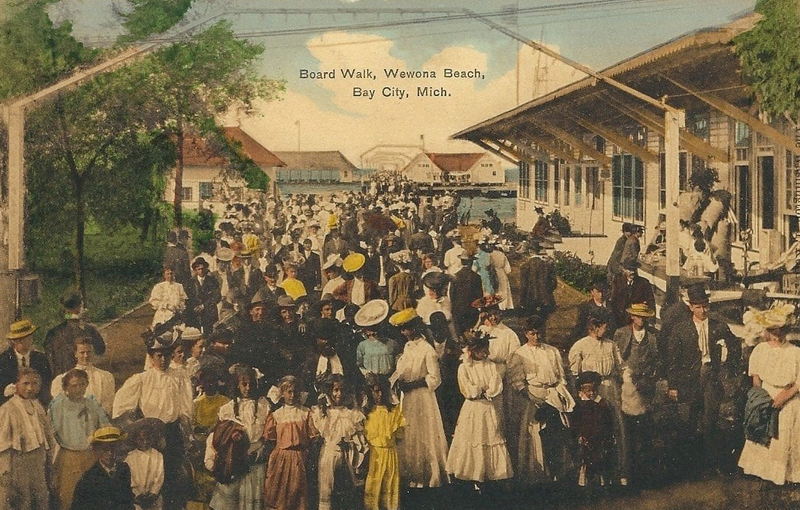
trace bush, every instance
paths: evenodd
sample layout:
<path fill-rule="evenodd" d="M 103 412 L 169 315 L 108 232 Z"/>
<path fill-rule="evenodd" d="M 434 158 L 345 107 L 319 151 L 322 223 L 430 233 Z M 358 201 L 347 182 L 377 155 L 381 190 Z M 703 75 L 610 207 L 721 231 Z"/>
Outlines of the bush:
<path fill-rule="evenodd" d="M 557 252 L 555 254 L 555 266 L 557 275 L 565 282 L 577 289 L 583 292 L 588 292 L 592 284 L 597 281 L 606 279 L 606 270 L 604 266 L 598 266 L 587 264 L 572 252 Z"/>

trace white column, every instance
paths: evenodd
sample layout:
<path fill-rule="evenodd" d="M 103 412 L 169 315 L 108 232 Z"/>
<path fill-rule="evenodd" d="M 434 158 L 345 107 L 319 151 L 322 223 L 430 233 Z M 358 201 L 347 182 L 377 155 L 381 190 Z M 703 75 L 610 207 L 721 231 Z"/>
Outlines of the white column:
<path fill-rule="evenodd" d="M 673 296 L 677 296 L 677 286 L 679 282 L 680 270 L 680 255 L 678 239 L 680 230 L 680 217 L 678 205 L 679 185 L 679 131 L 685 124 L 685 113 L 681 111 L 665 111 L 665 148 L 666 170 L 666 272 L 668 279 L 668 298 L 670 294 L 670 290 L 674 292 Z"/>

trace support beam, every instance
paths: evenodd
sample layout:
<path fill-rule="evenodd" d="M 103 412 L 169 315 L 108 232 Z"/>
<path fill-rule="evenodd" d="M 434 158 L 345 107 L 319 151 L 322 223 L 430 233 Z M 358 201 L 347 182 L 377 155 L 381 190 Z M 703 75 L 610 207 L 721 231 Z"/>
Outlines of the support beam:
<path fill-rule="evenodd" d="M 537 128 L 548 133 L 570 145 L 575 149 L 581 152 L 583 155 L 593 159 L 601 164 L 607 165 L 611 165 L 611 158 L 598 151 L 573 135 L 544 121 L 537 120 L 537 121 L 530 122 Z"/>
<path fill-rule="evenodd" d="M 616 145 L 626 152 L 630 153 L 646 162 L 654 163 L 659 161 L 658 155 L 632 142 L 622 135 L 608 128 L 600 126 L 589 121 L 582 116 L 575 115 L 571 116 L 574 122 L 591 132 L 601 136 L 610 142 Z"/>
<path fill-rule="evenodd" d="M 731 118 L 747 124 L 752 130 L 760 134 L 773 140 L 776 145 L 779 145 L 792 152 L 796 155 L 800 157 L 800 147 L 797 146 L 793 137 L 786 135 L 755 117 L 726 101 L 712 95 L 698 91 L 692 86 L 678 81 L 673 78 L 662 75 L 663 78 Z"/>
<path fill-rule="evenodd" d="M 580 162 L 573 153 L 566 149 L 558 146 L 557 142 L 544 139 L 543 137 L 526 133 L 518 133 L 514 136 L 509 136 L 505 139 L 516 145 L 529 141 L 535 144 L 543 150 L 548 152 L 561 159 L 563 159 L 573 164 L 579 164 Z"/>
<path fill-rule="evenodd" d="M 668 111 L 664 113 L 665 121 L 666 199 L 666 263 L 667 285 L 667 303 L 677 302 L 680 273 L 680 251 L 678 240 L 680 229 L 680 212 L 678 207 L 679 185 L 679 135 L 680 129 L 685 123 L 685 114 L 681 112 L 672 112 Z"/>
<path fill-rule="evenodd" d="M 649 111 L 642 108 L 638 108 L 610 95 L 604 95 L 603 98 L 621 112 L 647 128 L 657 133 L 661 136 L 665 136 L 665 128 L 662 120 L 658 118 Z M 679 133 L 679 141 L 681 146 L 694 154 L 704 158 L 713 158 L 718 161 L 725 163 L 730 163 L 730 157 L 727 152 L 714 147 L 704 140 L 690 133 L 682 127 Z"/>
<path fill-rule="evenodd" d="M 21 270 L 24 266 L 24 211 L 25 189 L 24 151 L 25 112 L 22 106 L 10 106 L 4 109 L 8 131 L 8 238 L 8 269 L 12 271 Z"/>
<path fill-rule="evenodd" d="M 515 165 L 519 165 L 519 160 L 516 160 L 497 149 L 491 146 L 483 140 L 479 139 L 470 139 L 471 142 L 487 150 L 509 162 Z"/>

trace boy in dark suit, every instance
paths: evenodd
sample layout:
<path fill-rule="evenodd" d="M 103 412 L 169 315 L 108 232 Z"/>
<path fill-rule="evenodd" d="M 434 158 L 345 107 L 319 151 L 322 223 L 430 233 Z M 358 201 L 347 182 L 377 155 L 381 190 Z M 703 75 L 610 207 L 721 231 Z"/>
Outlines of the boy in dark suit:
<path fill-rule="evenodd" d="M 39 401 L 46 408 L 51 398 L 50 389 L 52 378 L 52 371 L 46 354 L 32 350 L 33 334 L 38 328 L 27 319 L 23 319 L 12 324 L 10 330 L 6 337 L 9 341 L 9 347 L 0 354 L 0 390 L 4 389 L 7 385 L 16 382 L 19 368 L 29 367 L 35 370 L 41 377 L 41 386 L 38 396 Z M 0 395 L 0 403 L 4 403 L 8 398 Z"/>
<path fill-rule="evenodd" d="M 90 439 L 91 445 L 97 459 L 96 463 L 87 471 L 83 475 L 76 486 L 73 498 L 72 510 L 134 510 L 134 495 L 131 488 L 131 474 L 129 466 L 120 460 L 119 448 L 126 435 L 116 427 L 109 426 L 100 428 L 93 433 Z"/>

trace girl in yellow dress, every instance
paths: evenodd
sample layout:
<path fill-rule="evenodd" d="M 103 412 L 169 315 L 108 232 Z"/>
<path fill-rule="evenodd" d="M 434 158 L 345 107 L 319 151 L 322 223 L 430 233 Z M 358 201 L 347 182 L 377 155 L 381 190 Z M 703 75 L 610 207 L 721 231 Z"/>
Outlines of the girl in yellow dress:
<path fill-rule="evenodd" d="M 381 375 L 369 374 L 366 379 L 370 389 L 368 414 L 365 425 L 365 433 L 370 449 L 368 474 L 366 479 L 364 501 L 366 510 L 397 510 L 399 506 L 399 468 L 396 441 L 400 439 L 405 422 L 400 406 L 393 405 L 390 384 L 387 377 Z"/>

